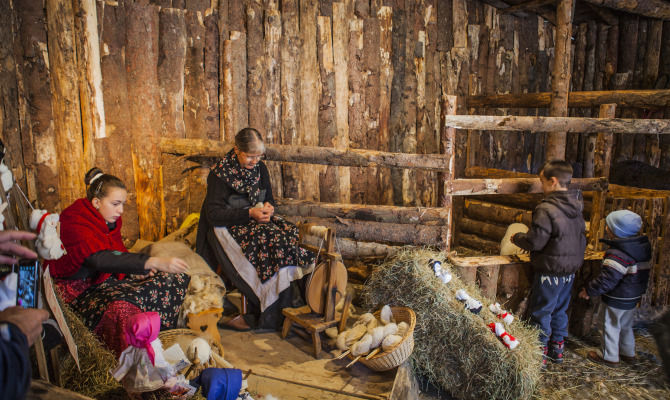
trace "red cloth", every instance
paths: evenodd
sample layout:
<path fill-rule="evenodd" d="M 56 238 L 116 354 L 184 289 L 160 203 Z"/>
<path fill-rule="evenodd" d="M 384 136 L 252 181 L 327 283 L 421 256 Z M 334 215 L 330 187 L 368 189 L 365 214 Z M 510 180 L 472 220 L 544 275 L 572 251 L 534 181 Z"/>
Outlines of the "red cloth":
<path fill-rule="evenodd" d="M 160 329 L 160 315 L 156 312 L 143 312 L 132 316 L 127 320 L 125 332 L 125 338 L 127 343 L 132 346 L 140 348 L 145 348 L 152 363 L 155 364 L 155 354 L 151 343 L 158 338 L 158 336 Z"/>
<path fill-rule="evenodd" d="M 71 276 L 81 268 L 86 258 L 99 251 L 106 250 L 114 250 L 122 252 L 128 252 L 122 241 L 121 233 L 122 219 L 118 218 L 115 229 L 110 231 L 104 219 L 98 210 L 94 208 L 90 201 L 86 199 L 78 199 L 60 214 L 60 232 L 61 240 L 67 253 L 57 260 L 45 260 L 49 267 L 51 275 L 57 278 L 63 278 Z M 93 280 L 93 284 L 101 283 L 112 274 L 105 273 L 98 276 Z M 125 275 L 119 273 L 118 277 L 122 279 Z"/>

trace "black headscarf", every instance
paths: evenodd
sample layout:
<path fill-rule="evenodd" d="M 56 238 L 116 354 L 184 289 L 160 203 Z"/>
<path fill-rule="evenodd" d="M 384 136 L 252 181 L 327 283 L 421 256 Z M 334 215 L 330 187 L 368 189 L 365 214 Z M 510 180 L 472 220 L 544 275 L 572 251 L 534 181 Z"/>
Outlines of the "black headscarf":
<path fill-rule="evenodd" d="M 253 169 L 248 169 L 241 166 L 233 149 L 226 154 L 212 169 L 216 176 L 223 180 L 229 187 L 239 194 L 247 194 L 249 201 L 252 206 L 260 201 L 260 163 L 255 165 Z"/>

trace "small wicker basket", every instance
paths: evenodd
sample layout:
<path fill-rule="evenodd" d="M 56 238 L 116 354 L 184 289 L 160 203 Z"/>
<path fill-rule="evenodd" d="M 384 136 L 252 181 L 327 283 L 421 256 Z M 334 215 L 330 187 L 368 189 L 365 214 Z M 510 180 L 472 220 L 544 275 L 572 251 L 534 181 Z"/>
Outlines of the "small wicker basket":
<path fill-rule="evenodd" d="M 405 322 L 410 325 L 402 340 L 395 347 L 388 351 L 381 352 L 367 360 L 363 356 L 359 361 L 371 369 L 377 371 L 386 371 L 394 368 L 400 365 L 410 357 L 414 347 L 413 333 L 416 323 L 416 315 L 410 308 L 404 307 L 390 307 L 396 323 Z M 380 311 L 374 313 L 375 317 L 379 319 Z"/>
<path fill-rule="evenodd" d="M 205 337 L 201 335 L 196 331 L 189 329 L 171 329 L 173 330 L 161 331 L 159 335 L 163 348 L 166 349 L 170 347 L 175 343 L 179 344 L 186 355 L 188 347 L 193 340 L 194 339 L 200 337 L 205 339 L 210 344 L 212 351 L 216 353 L 222 358 L 224 357 L 224 350 L 222 346 L 219 342 L 213 340 L 209 340 Z M 209 363 L 199 367 L 202 368 L 215 365 L 208 365 L 213 363 L 211 358 Z M 179 371 L 183 373 L 186 371 Z"/>

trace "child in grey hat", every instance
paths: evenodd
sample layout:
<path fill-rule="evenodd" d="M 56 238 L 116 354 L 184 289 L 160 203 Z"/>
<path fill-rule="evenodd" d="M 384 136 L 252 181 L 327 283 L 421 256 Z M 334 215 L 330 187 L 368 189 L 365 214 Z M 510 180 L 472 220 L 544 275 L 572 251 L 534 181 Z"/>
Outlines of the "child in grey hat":
<path fill-rule="evenodd" d="M 650 270 L 651 246 L 647 236 L 638 234 L 642 225 L 641 216 L 628 210 L 618 210 L 606 215 L 606 239 L 600 239 L 609 246 L 605 253 L 600 274 L 580 291 L 579 297 L 587 300 L 591 297 L 601 296 L 606 307 L 603 316 L 602 356 L 594 351 L 588 352 L 588 359 L 610 366 L 617 366 L 620 358 L 627 362 L 635 362 L 635 343 L 633 331 L 633 311 L 647 288 Z"/>

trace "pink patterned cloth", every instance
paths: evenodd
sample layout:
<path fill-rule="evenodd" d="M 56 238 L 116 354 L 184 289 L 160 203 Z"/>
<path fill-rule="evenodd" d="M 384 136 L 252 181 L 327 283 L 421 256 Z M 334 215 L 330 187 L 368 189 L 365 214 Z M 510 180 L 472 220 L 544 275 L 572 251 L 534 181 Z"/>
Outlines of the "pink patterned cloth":
<path fill-rule="evenodd" d="M 112 350 L 117 357 L 127 348 L 129 344 L 126 340 L 125 335 L 126 327 L 130 318 L 134 315 L 139 314 L 143 312 L 140 308 L 130 303 L 123 301 L 114 301 L 108 305 L 100 321 L 93 331 L 104 342 L 108 348 Z"/>
<path fill-rule="evenodd" d="M 125 333 L 125 338 L 127 343 L 132 346 L 146 349 L 152 364 L 155 362 L 155 354 L 151 342 L 157 339 L 160 329 L 160 315 L 156 312 L 143 312 L 145 313 L 134 314 L 127 322 Z"/>

